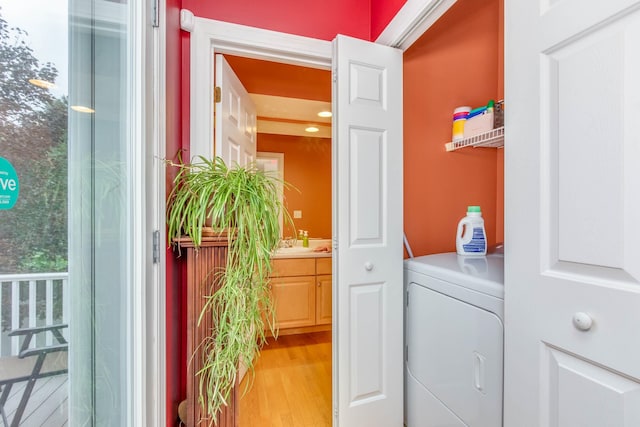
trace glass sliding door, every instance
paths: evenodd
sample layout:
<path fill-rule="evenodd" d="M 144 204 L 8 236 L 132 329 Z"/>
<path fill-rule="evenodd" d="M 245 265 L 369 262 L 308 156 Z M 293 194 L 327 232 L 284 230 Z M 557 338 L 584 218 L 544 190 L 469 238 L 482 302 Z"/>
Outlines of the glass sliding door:
<path fill-rule="evenodd" d="M 136 426 L 144 419 L 145 380 L 144 365 L 147 324 L 144 313 L 150 257 L 145 255 L 150 241 L 146 241 L 145 186 L 154 184 L 144 181 L 147 144 L 144 132 L 143 25 L 147 25 L 139 3 L 128 0 L 0 0 L 0 229 L 0 411 L 7 425 Z M 36 365 L 41 353 L 43 363 L 17 379 L 4 374 L 11 362 Z"/>

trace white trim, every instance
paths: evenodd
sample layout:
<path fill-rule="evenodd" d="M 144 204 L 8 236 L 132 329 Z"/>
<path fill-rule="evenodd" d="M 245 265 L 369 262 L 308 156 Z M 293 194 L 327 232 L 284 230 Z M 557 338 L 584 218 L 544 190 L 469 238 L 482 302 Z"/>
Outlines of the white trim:
<path fill-rule="evenodd" d="M 180 28 L 185 31 L 192 32 L 194 28 L 195 22 L 195 16 L 190 10 L 186 9 L 182 9 L 180 12 Z"/>
<path fill-rule="evenodd" d="M 152 8 L 147 1 L 132 6 L 130 20 L 132 44 L 128 55 L 132 65 L 131 88 L 131 121 L 129 129 L 132 179 L 131 187 L 132 219 L 131 228 L 132 242 L 129 267 L 132 283 L 130 307 L 130 326 L 132 332 L 129 343 L 131 351 L 128 375 L 130 379 L 131 403 L 127 406 L 129 413 L 126 419 L 133 425 L 166 425 L 166 372 L 165 365 L 166 341 L 164 320 L 166 316 L 164 274 L 166 267 L 161 257 L 161 263 L 153 264 L 151 253 L 152 230 L 157 229 L 164 231 L 164 168 L 161 160 L 165 152 L 165 117 L 165 49 L 164 2 L 158 2 L 161 24 L 155 29 L 148 18 Z"/>
<path fill-rule="evenodd" d="M 148 307 L 147 316 L 147 371 L 151 373 L 146 379 L 147 397 L 146 402 L 146 425 L 162 426 L 167 425 L 166 414 L 167 385 L 166 376 L 166 254 L 164 247 L 166 228 L 166 185 L 165 180 L 166 168 L 162 160 L 166 155 L 166 2 L 157 1 L 159 21 L 157 29 L 153 27 L 150 41 L 152 54 L 148 61 L 152 66 L 153 80 L 148 86 L 147 101 L 152 98 L 152 107 L 146 124 L 151 133 L 148 137 L 151 145 L 147 149 L 147 158 L 153 163 L 146 166 L 146 173 L 150 178 L 148 191 L 151 201 L 148 205 L 152 208 L 145 214 L 148 222 L 146 229 L 146 241 L 150 248 L 154 229 L 159 231 L 159 261 L 153 265 L 152 255 L 146 258 L 148 269 L 146 303 Z"/>
<path fill-rule="evenodd" d="M 278 190 L 280 204 L 284 207 L 284 187 L 283 183 L 284 179 L 284 153 L 278 152 L 268 152 L 256 151 L 256 163 L 260 168 L 260 160 L 275 159 L 277 162 L 277 181 L 276 185 Z M 280 238 L 284 238 L 284 214 L 282 209 L 279 214 L 279 218 Z"/>
<path fill-rule="evenodd" d="M 190 160 L 199 155 L 209 158 L 213 158 L 213 140 L 214 136 L 213 115 L 213 90 L 212 86 L 214 65 L 214 53 L 224 53 L 309 67 L 327 69 L 331 68 L 332 53 L 331 42 L 235 24 L 196 17 L 194 28 L 191 34 L 190 67 Z"/>
<path fill-rule="evenodd" d="M 128 316 L 127 323 L 132 333 L 126 337 L 126 347 L 130 353 L 124 357 L 127 362 L 127 377 L 131 382 L 125 386 L 130 400 L 125 407 L 128 414 L 123 418 L 133 425 L 146 425 L 146 403 L 147 397 L 145 385 L 148 373 L 145 364 L 147 355 L 146 304 L 145 291 L 146 287 L 146 263 L 147 253 L 144 236 L 146 223 L 145 196 L 146 191 L 145 174 L 146 165 L 145 158 L 145 143 L 134 143 L 138 141 L 147 142 L 146 116 L 147 101 L 145 89 L 147 79 L 145 74 L 146 44 L 145 2 L 131 4 L 129 11 L 129 21 L 131 42 L 127 44 L 127 54 L 130 65 L 130 77 L 127 82 L 128 88 L 130 114 L 126 138 L 130 153 L 128 169 L 131 173 L 131 181 L 129 189 L 131 221 L 128 225 L 131 241 L 128 257 L 127 275 L 132 285 L 129 292 L 126 310 Z"/>
<path fill-rule="evenodd" d="M 407 49 L 453 5 L 458 0 L 408 0 L 379 36 L 376 40 L 376 43 L 397 47 L 403 50 Z"/>

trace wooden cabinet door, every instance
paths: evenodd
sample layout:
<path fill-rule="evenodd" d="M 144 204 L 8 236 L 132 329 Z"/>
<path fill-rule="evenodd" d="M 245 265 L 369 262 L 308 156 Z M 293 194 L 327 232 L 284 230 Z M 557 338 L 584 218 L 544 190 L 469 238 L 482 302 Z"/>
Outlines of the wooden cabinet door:
<path fill-rule="evenodd" d="M 316 293 L 316 324 L 319 325 L 332 324 L 332 275 L 318 275 L 316 281 L 317 288 Z"/>
<path fill-rule="evenodd" d="M 276 323 L 278 327 L 282 329 L 287 328 L 310 326 L 315 325 L 315 315 L 316 295 L 315 276 L 306 276 L 301 277 L 292 277 L 274 278 L 270 281 L 273 300 L 276 313 Z"/>

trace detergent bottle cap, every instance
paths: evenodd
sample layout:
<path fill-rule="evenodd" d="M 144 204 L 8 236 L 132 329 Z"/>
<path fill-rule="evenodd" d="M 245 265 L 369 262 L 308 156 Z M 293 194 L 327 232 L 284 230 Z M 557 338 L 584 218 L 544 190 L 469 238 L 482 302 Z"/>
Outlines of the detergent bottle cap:
<path fill-rule="evenodd" d="M 470 213 L 476 212 L 477 213 L 481 212 L 481 210 L 480 206 L 468 206 L 467 212 Z"/>

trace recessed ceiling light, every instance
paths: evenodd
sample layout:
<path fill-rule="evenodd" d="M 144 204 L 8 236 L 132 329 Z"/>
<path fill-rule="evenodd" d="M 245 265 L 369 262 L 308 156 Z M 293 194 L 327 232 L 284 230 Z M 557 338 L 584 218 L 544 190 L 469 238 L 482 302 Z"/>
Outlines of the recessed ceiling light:
<path fill-rule="evenodd" d="M 314 133 L 319 131 L 319 128 L 314 126 L 310 126 L 306 128 L 305 131 L 310 133 Z"/>
<path fill-rule="evenodd" d="M 85 106 L 77 105 L 75 105 L 70 107 L 72 110 L 83 113 L 94 113 L 95 111 L 95 110 Z"/>
<path fill-rule="evenodd" d="M 54 85 L 56 84 L 40 79 L 29 79 L 29 83 L 30 83 L 36 86 L 46 89 L 50 89 L 56 86 Z"/>
<path fill-rule="evenodd" d="M 325 118 L 332 117 L 332 115 L 331 111 L 322 111 L 317 114 L 317 116 Z"/>

